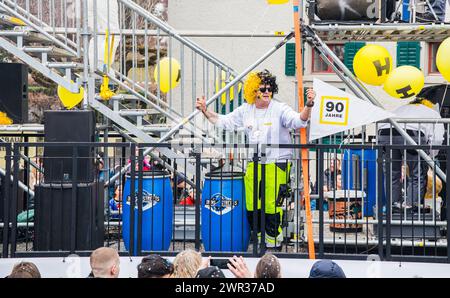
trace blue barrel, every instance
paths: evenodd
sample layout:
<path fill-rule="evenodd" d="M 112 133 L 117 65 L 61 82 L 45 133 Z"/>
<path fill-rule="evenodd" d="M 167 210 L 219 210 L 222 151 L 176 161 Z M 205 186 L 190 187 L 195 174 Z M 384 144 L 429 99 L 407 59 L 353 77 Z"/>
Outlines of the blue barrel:
<path fill-rule="evenodd" d="M 411 13 L 410 10 L 410 0 L 403 0 L 402 5 L 402 21 L 406 22 L 410 22 Z"/>
<path fill-rule="evenodd" d="M 348 149 L 344 151 L 344 157 L 342 167 L 343 189 L 352 190 L 363 190 L 366 194 L 363 205 L 362 215 L 366 217 L 372 217 L 374 214 L 374 208 L 376 204 L 377 172 L 376 173 L 377 163 L 377 154 L 376 150 L 360 150 Z M 363 167 L 364 169 L 364 185 L 362 188 L 361 185 L 363 176 Z"/>
<path fill-rule="evenodd" d="M 170 174 L 165 171 L 152 171 L 150 172 L 144 172 L 143 178 L 142 219 L 142 251 L 164 251 L 169 249 L 172 238 L 173 206 L 173 194 L 170 179 Z M 125 247 L 128 251 L 130 246 L 130 190 L 131 182 L 130 175 L 127 174 L 123 192 L 123 212 L 122 216 L 123 220 L 123 236 Z M 138 227 L 138 175 L 136 175 L 135 182 L 135 190 L 136 196 L 134 216 L 134 244 L 133 255 L 137 255 Z"/>
<path fill-rule="evenodd" d="M 250 237 L 250 227 L 248 222 L 245 201 L 244 173 L 240 172 L 213 172 L 205 175 L 204 187 L 202 193 L 202 214 L 201 229 L 202 241 L 206 251 L 217 251 L 240 252 L 247 251 Z"/>

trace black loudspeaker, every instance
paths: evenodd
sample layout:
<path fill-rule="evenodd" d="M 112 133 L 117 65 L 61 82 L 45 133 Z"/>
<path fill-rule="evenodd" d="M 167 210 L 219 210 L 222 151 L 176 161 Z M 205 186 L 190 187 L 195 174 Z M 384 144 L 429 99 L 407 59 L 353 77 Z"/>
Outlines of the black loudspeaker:
<path fill-rule="evenodd" d="M 35 186 L 35 228 L 34 251 L 56 251 L 60 250 L 67 251 L 71 250 L 72 233 L 75 233 L 75 245 L 74 249 L 78 251 L 85 250 L 93 250 L 104 245 L 104 206 L 103 183 L 90 183 L 86 184 L 77 184 L 75 191 L 75 201 L 73 204 L 73 191 L 72 184 L 65 184 L 55 185 L 43 184 Z M 72 227 L 72 219 L 74 215 L 75 221 L 74 227 Z"/>
<path fill-rule="evenodd" d="M 76 150 L 77 168 L 76 178 L 74 176 L 73 161 L 74 151 L 72 146 L 48 146 L 44 148 L 44 183 L 57 183 L 75 181 L 78 183 L 89 183 L 94 181 L 95 170 L 94 163 L 95 158 L 94 153 L 94 147 L 90 146 L 78 146 Z M 93 111 L 45 111 L 44 115 L 45 119 L 45 142 L 61 142 L 73 144 L 79 142 L 95 142 L 95 115 Z"/>
<path fill-rule="evenodd" d="M 28 122 L 28 68 L 26 65 L 17 63 L 0 63 L 0 111 L 6 113 L 8 117 L 12 119 L 14 124 L 22 124 Z"/>

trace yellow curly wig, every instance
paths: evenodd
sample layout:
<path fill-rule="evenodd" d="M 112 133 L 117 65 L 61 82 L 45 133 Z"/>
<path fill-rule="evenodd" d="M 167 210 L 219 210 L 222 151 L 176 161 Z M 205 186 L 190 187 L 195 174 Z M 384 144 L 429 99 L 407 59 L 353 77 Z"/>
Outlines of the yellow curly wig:
<path fill-rule="evenodd" d="M 247 80 L 244 83 L 244 97 L 247 103 L 251 105 L 252 103 L 253 105 L 256 100 L 257 91 L 261 83 L 261 79 L 256 72 L 251 72 L 248 76 Z"/>

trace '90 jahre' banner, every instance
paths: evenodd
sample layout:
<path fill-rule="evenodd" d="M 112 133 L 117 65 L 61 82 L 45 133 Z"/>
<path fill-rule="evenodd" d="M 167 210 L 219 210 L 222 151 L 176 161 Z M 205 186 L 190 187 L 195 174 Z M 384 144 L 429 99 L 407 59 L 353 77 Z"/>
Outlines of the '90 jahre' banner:
<path fill-rule="evenodd" d="M 310 130 L 309 137 L 310 141 L 341 132 L 347 130 L 369 124 L 392 117 L 393 114 L 358 98 L 339 89 L 318 79 L 314 79 L 313 86 L 316 93 L 316 103 L 312 109 Z"/>

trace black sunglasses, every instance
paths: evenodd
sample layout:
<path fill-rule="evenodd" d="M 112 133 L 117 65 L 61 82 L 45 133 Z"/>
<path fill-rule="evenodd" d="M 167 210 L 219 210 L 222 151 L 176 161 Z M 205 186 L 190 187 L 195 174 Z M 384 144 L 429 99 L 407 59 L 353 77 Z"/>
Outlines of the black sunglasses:
<path fill-rule="evenodd" d="M 272 88 L 270 87 L 260 87 L 259 90 L 260 92 L 265 93 L 266 91 L 271 92 L 272 92 Z"/>

